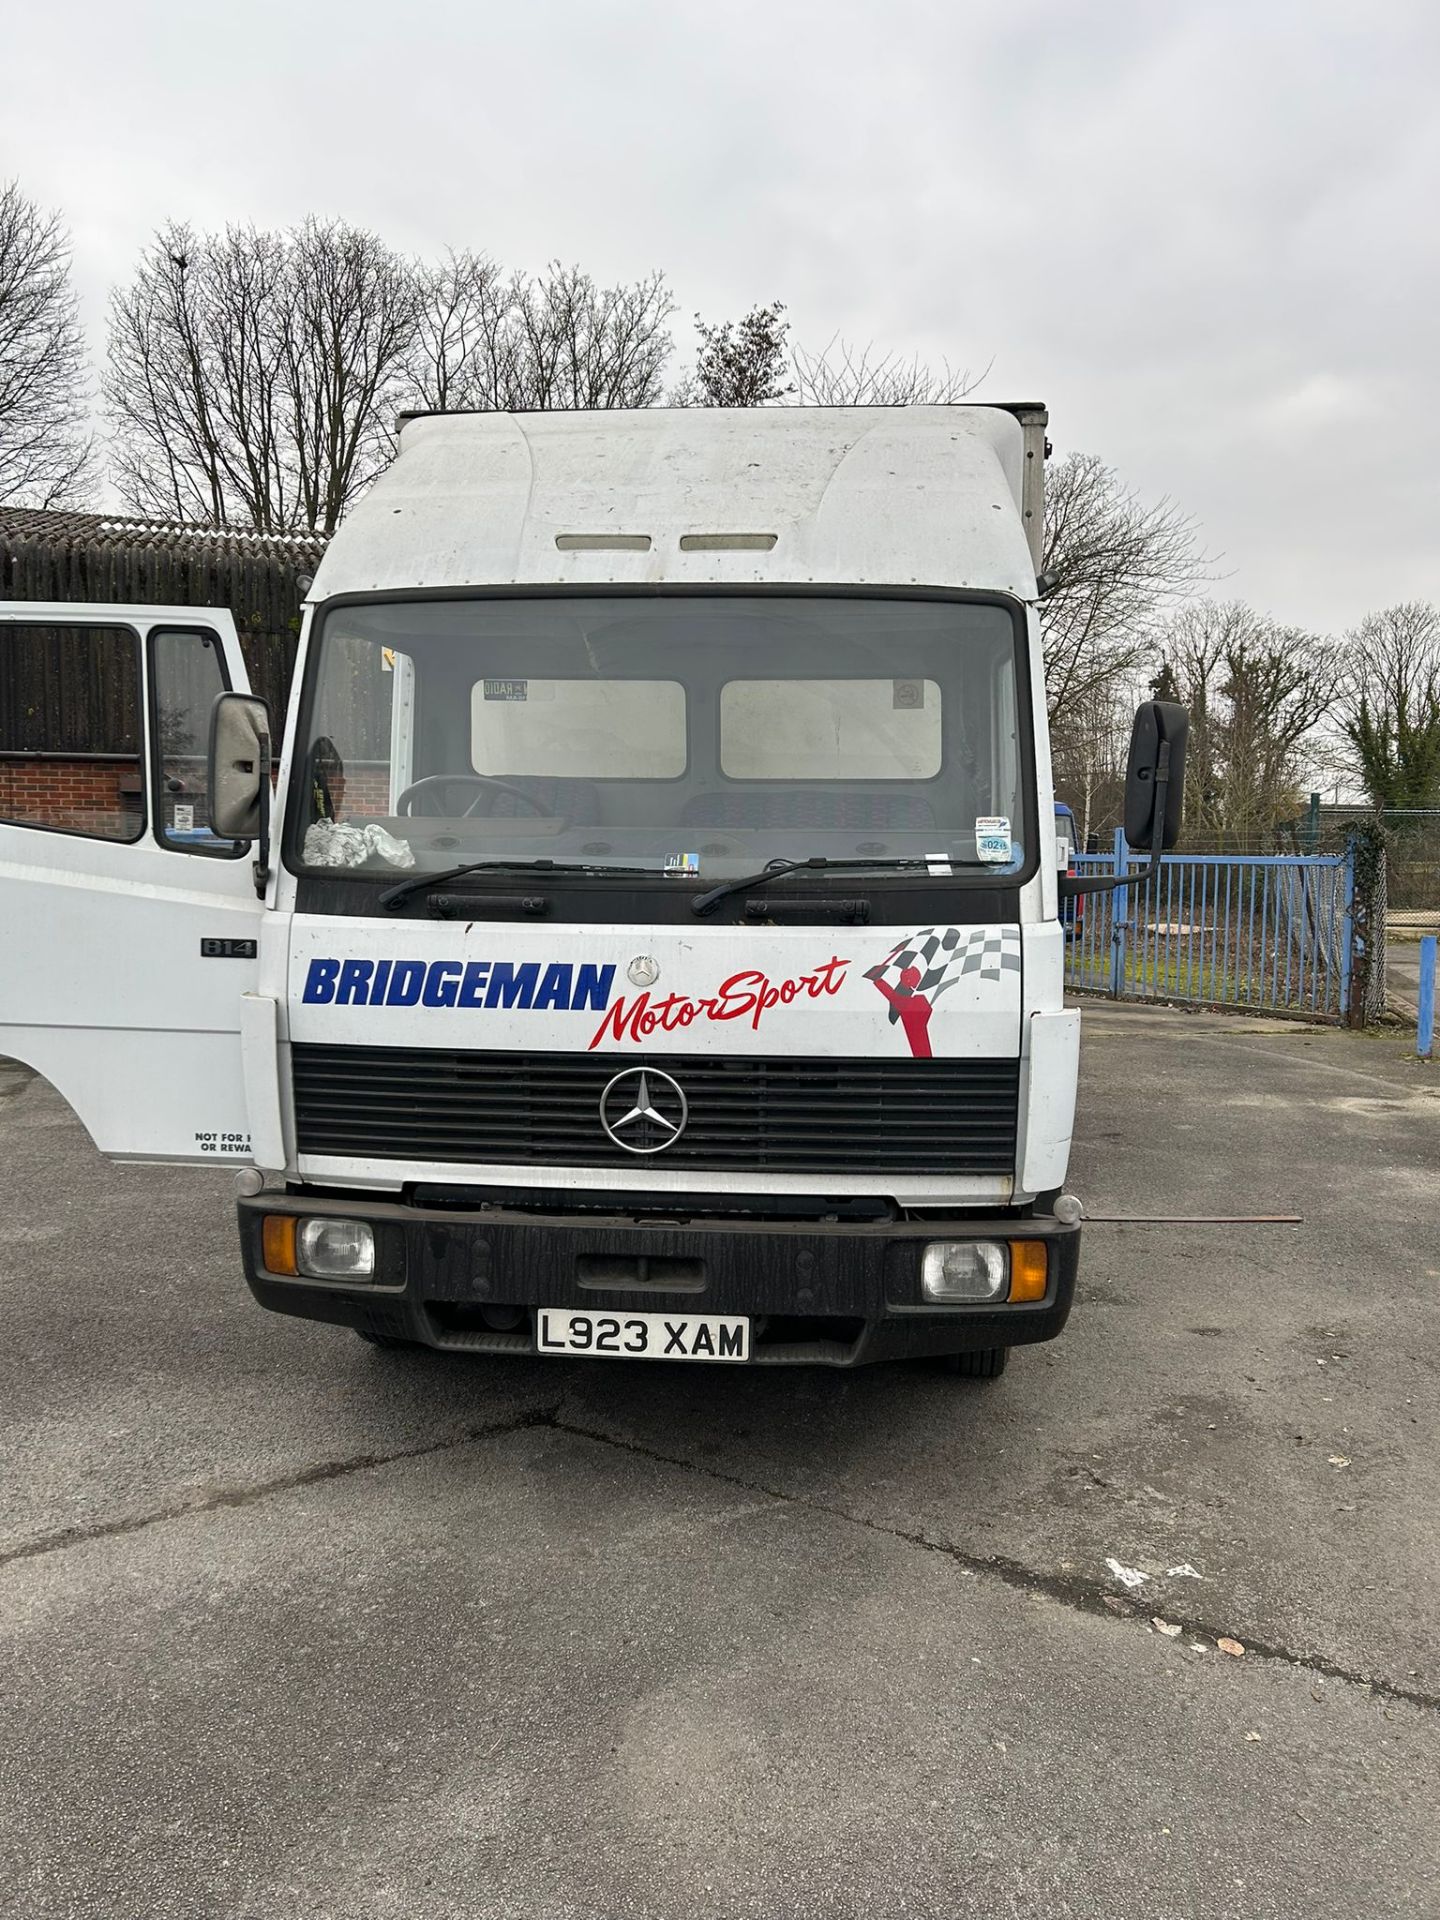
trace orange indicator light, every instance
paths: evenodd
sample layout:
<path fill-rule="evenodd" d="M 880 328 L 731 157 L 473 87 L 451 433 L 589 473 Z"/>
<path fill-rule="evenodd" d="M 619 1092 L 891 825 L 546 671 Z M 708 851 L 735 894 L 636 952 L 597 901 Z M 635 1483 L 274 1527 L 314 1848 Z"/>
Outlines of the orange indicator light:
<path fill-rule="evenodd" d="M 296 1248 L 296 1218 L 288 1215 L 264 1217 L 262 1228 L 262 1251 L 265 1268 L 271 1273 L 293 1277 L 298 1275 Z"/>
<path fill-rule="evenodd" d="M 1010 1302 L 1040 1301 L 1045 1297 L 1048 1281 L 1048 1251 L 1046 1242 L 1037 1240 L 1011 1242 L 1011 1280 L 1008 1298 Z"/>

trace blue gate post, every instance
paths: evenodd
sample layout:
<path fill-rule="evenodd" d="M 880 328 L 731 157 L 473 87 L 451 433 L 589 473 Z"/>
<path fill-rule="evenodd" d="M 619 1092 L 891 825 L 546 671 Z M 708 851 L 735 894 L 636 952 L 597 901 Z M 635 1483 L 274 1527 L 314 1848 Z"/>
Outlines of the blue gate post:
<path fill-rule="evenodd" d="M 1434 1043 L 1437 952 L 1437 937 L 1431 934 L 1421 940 L 1419 984 L 1417 1050 L 1419 1057 L 1427 1060 L 1432 1057 Z"/>
<path fill-rule="evenodd" d="M 1120 998 L 1125 990 L 1126 938 L 1128 927 L 1128 887 L 1121 886 L 1115 889 L 1111 897 L 1111 940 L 1112 944 L 1110 982 L 1111 998 Z M 1114 874 L 1122 877 L 1127 871 L 1127 849 L 1123 827 L 1116 827 L 1114 842 Z"/>
<path fill-rule="evenodd" d="M 1353 1020 L 1350 998 L 1354 954 L 1355 928 L 1355 890 L 1356 840 L 1352 836 L 1347 842 L 1343 871 L 1343 912 L 1340 951 L 1340 971 L 1339 1014 L 1341 1021 L 1348 1024 L 1358 1024 Z M 1363 1010 L 1359 1024 L 1363 1024 Z"/>

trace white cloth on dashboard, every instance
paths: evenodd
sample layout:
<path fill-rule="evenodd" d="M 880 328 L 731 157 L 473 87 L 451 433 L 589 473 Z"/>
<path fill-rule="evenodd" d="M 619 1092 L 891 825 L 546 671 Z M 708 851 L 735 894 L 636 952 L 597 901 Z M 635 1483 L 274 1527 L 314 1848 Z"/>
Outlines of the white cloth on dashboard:
<path fill-rule="evenodd" d="M 357 867 L 375 857 L 397 867 L 410 868 L 415 865 L 415 855 L 408 844 L 395 838 L 373 821 L 363 826 L 320 820 L 313 823 L 306 832 L 302 854 L 307 864 L 322 867 Z"/>

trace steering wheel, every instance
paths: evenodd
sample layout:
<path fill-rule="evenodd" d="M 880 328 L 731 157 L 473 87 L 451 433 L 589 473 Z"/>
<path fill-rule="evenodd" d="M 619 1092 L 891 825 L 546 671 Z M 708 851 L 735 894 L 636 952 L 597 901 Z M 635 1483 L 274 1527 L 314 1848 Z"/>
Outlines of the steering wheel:
<path fill-rule="evenodd" d="M 398 797 L 396 803 L 397 815 L 411 815 L 410 803 L 415 797 L 438 787 L 446 787 L 461 783 L 483 789 L 460 817 L 473 817 L 486 791 L 505 793 L 529 806 L 536 815 L 553 818 L 556 812 L 532 794 L 499 778 L 475 773 L 457 773 L 426 776 L 407 787 Z"/>

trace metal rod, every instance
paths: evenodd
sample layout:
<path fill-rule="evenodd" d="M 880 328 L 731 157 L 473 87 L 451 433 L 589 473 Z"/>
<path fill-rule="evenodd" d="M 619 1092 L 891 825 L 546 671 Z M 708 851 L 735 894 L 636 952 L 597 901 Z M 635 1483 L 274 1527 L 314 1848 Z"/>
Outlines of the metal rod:
<path fill-rule="evenodd" d="M 1082 1216 L 1082 1224 L 1205 1225 L 1257 1225 L 1280 1224 L 1293 1225 L 1304 1224 L 1304 1216 L 1290 1214 L 1258 1216 L 1176 1216 L 1092 1213 L 1086 1211 Z"/>

